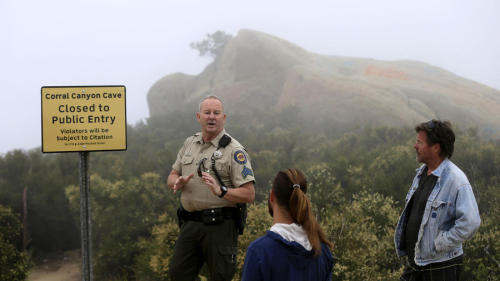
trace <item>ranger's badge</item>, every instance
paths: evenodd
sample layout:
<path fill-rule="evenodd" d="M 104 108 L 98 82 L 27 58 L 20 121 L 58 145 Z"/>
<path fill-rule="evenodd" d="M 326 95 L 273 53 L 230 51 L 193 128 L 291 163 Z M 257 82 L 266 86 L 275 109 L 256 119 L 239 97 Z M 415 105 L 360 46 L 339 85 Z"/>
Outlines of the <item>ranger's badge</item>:
<path fill-rule="evenodd" d="M 220 150 L 216 150 L 213 155 L 214 155 L 215 160 L 216 159 L 220 159 L 222 156 L 222 152 Z"/>

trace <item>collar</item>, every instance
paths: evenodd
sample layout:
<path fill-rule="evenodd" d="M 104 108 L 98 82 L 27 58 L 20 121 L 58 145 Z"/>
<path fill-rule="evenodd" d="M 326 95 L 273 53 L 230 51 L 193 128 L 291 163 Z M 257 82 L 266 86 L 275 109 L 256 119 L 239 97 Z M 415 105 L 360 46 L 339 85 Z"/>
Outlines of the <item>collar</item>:
<path fill-rule="evenodd" d="M 224 128 L 216 137 L 209 142 L 209 144 L 210 142 L 213 146 L 218 147 L 219 141 L 226 132 Z M 204 142 L 202 137 L 202 133 L 200 132 L 195 135 L 196 139 L 195 138 L 196 142 L 203 144 Z"/>
<path fill-rule="evenodd" d="M 295 223 L 290 224 L 276 223 L 271 227 L 270 231 L 278 234 L 284 239 L 290 242 L 296 242 L 309 251 L 313 248 L 312 247 L 307 236 L 307 234 L 301 226 Z"/>
<path fill-rule="evenodd" d="M 437 177 L 440 178 L 443 172 L 448 166 L 450 162 L 451 161 L 447 158 L 445 158 L 440 164 L 431 174 L 432 174 Z M 419 175 L 419 178 L 425 169 L 426 165 L 426 164 L 423 164 L 422 166 L 416 169 L 418 177 Z"/>

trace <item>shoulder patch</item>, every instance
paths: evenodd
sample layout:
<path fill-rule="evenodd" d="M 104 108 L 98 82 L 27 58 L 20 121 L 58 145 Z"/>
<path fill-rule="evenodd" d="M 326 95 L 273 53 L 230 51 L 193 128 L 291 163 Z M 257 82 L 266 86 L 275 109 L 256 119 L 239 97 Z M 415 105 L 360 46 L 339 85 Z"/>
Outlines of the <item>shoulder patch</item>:
<path fill-rule="evenodd" d="M 237 163 L 242 165 L 247 163 L 247 159 L 245 155 L 242 150 L 239 150 L 234 153 L 234 159 Z"/>
<path fill-rule="evenodd" d="M 245 178 L 248 176 L 254 176 L 253 173 L 252 169 L 249 168 L 245 166 L 244 167 L 242 171 L 242 175 L 244 179 Z"/>

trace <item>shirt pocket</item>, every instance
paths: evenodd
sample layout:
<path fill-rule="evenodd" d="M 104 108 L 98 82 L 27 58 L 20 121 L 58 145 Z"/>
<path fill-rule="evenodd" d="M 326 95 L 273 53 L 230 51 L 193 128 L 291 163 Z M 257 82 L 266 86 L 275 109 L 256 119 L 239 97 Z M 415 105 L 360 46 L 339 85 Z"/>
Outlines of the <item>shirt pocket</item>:
<path fill-rule="evenodd" d="M 231 178 L 230 173 L 230 168 L 228 164 L 224 162 L 220 161 L 215 161 L 215 167 L 217 171 L 222 179 L 223 180 L 229 180 L 229 182 Z"/>
<path fill-rule="evenodd" d="M 431 206 L 431 210 L 430 219 L 438 219 L 442 213 L 446 212 L 446 206 L 448 205 L 447 202 L 439 200 L 436 200 L 432 202 Z"/>
<path fill-rule="evenodd" d="M 181 167 L 182 171 L 181 171 L 183 175 L 187 175 L 194 172 L 193 165 L 194 158 L 195 157 L 187 155 L 189 156 L 183 156 L 181 160 Z"/>
<path fill-rule="evenodd" d="M 434 242 L 438 234 L 439 230 L 438 230 L 441 223 L 440 218 L 442 214 L 445 211 L 446 201 L 436 200 L 431 203 L 430 210 L 429 219 L 425 228 L 421 242 L 421 257 L 424 259 L 428 259 L 436 257 L 437 254 Z"/>
<path fill-rule="evenodd" d="M 436 200 L 432 202 L 431 206 L 430 219 L 429 217 L 431 231 L 433 235 L 432 235 L 434 238 L 437 237 L 439 230 L 443 230 L 444 225 L 447 218 L 448 207 L 448 202 L 440 200 Z"/>
<path fill-rule="evenodd" d="M 183 156 L 181 160 L 182 165 L 188 165 L 192 164 L 192 163 L 194 159 L 194 157 L 192 156 Z"/>

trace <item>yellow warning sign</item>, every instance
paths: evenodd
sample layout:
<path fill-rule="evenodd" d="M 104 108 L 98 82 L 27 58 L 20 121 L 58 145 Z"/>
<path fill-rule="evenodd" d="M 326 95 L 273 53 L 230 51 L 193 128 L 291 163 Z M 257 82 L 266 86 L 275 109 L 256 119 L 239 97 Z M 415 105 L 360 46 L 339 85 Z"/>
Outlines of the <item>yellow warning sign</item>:
<path fill-rule="evenodd" d="M 126 127 L 126 93 L 125 86 L 46 86 L 41 88 L 42 136 L 42 152 L 100 151 L 111 150 L 127 150 Z"/>

